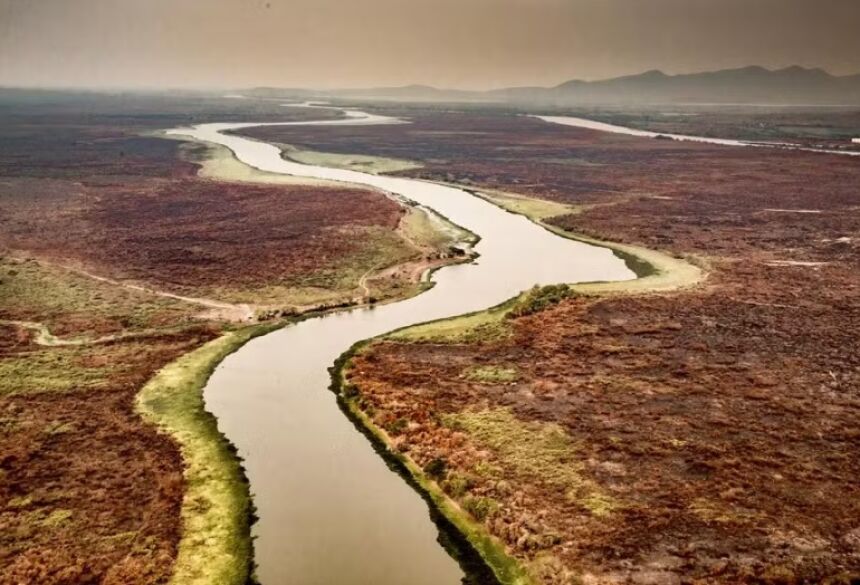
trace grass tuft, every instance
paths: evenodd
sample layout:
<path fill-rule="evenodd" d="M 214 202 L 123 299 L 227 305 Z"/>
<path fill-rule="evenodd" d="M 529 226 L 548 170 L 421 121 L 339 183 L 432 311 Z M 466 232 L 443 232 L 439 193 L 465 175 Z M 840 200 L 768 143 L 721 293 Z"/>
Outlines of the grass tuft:
<path fill-rule="evenodd" d="M 519 370 L 515 367 L 511 367 L 489 365 L 467 368 L 464 373 L 464 377 L 471 381 L 487 384 L 496 384 L 511 383 L 519 380 Z"/>
<path fill-rule="evenodd" d="M 555 423 L 525 422 L 519 419 L 507 408 L 495 408 L 479 411 L 468 411 L 444 416 L 442 420 L 446 426 L 466 433 L 482 447 L 492 452 L 499 466 L 518 475 L 534 478 L 565 493 L 570 500 L 596 516 L 608 517 L 618 505 L 592 481 L 583 476 L 583 464 L 576 458 L 577 450 L 565 431 Z"/>

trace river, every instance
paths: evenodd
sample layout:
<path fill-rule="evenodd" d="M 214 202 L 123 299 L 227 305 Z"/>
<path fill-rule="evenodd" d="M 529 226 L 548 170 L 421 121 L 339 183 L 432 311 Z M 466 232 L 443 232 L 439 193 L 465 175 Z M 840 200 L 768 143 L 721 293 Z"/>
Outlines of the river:
<path fill-rule="evenodd" d="M 737 146 L 767 148 L 852 156 L 860 156 L 860 151 L 854 150 L 842 150 L 806 147 L 795 143 L 750 141 L 681 134 L 666 133 L 649 131 L 601 122 L 594 120 L 572 116 L 551 116 L 535 115 L 531 117 L 537 118 L 549 123 L 594 130 L 604 132 L 648 138 L 655 138 L 660 137 L 679 141 L 696 142 L 728 146 Z"/>
<path fill-rule="evenodd" d="M 558 237 L 522 216 L 511 214 L 463 190 L 423 181 L 301 164 L 284 160 L 276 146 L 224 133 L 232 129 L 272 124 L 218 123 L 171 130 L 172 134 L 226 146 L 241 161 L 264 171 L 367 185 L 426 206 L 479 236 L 477 262 L 443 268 L 433 274 L 434 287 L 417 297 L 372 308 L 358 308 L 304 321 L 253 340 L 220 364 L 203 390 L 207 407 L 218 419 L 220 429 L 243 457 L 259 519 L 253 528 L 258 576 L 263 585 L 454 585 L 463 579 L 462 569 L 438 542 L 439 534 L 424 500 L 402 478 L 390 470 L 371 445 L 338 408 L 327 370 L 353 343 L 407 325 L 489 308 L 536 284 L 626 280 L 636 276 L 609 250 Z M 292 122 L 275 125 L 323 125 L 404 123 L 400 120 L 349 110 L 346 118 L 316 122 Z"/>

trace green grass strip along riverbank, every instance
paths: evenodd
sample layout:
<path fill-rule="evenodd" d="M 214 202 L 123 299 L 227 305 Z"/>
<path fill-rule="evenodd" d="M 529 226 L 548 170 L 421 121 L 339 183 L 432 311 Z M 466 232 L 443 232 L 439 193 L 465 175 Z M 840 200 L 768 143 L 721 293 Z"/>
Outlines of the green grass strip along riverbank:
<path fill-rule="evenodd" d="M 359 342 L 342 354 L 330 369 L 332 382 L 331 387 L 344 411 L 374 444 L 377 451 L 388 460 L 407 481 L 422 494 L 441 516 L 445 523 L 435 519 L 441 530 L 456 530 L 465 542 L 477 555 L 482 563 L 501 585 L 532 585 L 533 581 L 517 560 L 506 552 L 504 544 L 498 539 L 487 532 L 486 528 L 458 505 L 454 500 L 447 496 L 438 484 L 427 476 L 422 468 L 409 457 L 393 448 L 391 437 L 368 417 L 357 404 L 354 393 L 345 376 L 352 358 L 364 347 L 371 343 L 373 339 Z M 461 565 L 475 564 L 468 559 L 464 563 L 461 557 Z"/>
<path fill-rule="evenodd" d="M 216 418 L 204 409 L 203 389 L 210 376 L 220 362 L 251 339 L 283 326 L 284 322 L 246 327 L 226 334 L 181 357 L 160 370 L 144 387 L 138 395 L 137 407 L 145 419 L 155 424 L 179 443 L 185 466 L 184 476 L 186 483 L 181 512 L 183 529 L 170 585 L 243 585 L 252 579 L 253 559 L 250 526 L 253 520 L 253 510 L 248 483 L 234 448 L 218 430 Z"/>
<path fill-rule="evenodd" d="M 524 196 L 469 189 L 470 193 L 487 201 L 511 213 L 522 215 L 560 237 L 610 249 L 627 264 L 628 268 L 636 274 L 637 278 L 632 280 L 611 282 L 578 283 L 570 286 L 578 293 L 601 295 L 618 293 L 623 294 L 669 291 L 692 287 L 702 282 L 707 276 L 703 260 L 691 258 L 677 258 L 663 252 L 639 246 L 602 240 L 571 232 L 549 223 L 548 220 L 560 215 L 581 213 L 584 209 L 571 205 L 566 205 Z"/>

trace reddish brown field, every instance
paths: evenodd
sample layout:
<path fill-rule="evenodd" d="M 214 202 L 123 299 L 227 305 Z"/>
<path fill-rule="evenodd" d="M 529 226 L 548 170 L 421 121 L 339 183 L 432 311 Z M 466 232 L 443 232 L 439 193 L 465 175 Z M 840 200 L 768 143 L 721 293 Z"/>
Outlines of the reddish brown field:
<path fill-rule="evenodd" d="M 709 280 L 697 289 L 671 294 L 572 299 L 541 313 L 509 320 L 512 337 L 471 344 L 379 342 L 355 359 L 352 378 L 372 419 L 393 434 L 398 447 L 438 474 L 437 459 L 446 463 L 440 484 L 469 509 L 482 497 L 494 503 L 480 512 L 486 525 L 520 558 L 537 566 L 545 582 L 628 583 L 846 583 L 860 577 L 860 496 L 856 481 L 860 458 L 860 357 L 860 241 L 860 166 L 855 158 L 645 140 L 556 127 L 533 120 L 451 113 L 418 115 L 414 126 L 343 129 L 315 137 L 279 134 L 278 140 L 309 148 L 411 158 L 427 165 L 413 175 L 539 196 L 563 202 L 594 204 L 582 213 L 553 219 L 556 225 L 578 232 L 696 257 L 709 268 Z M 508 449 L 451 422 L 461 415 L 494 412 L 504 408 L 529 429 L 552 423 L 562 428 L 571 448 L 561 467 L 575 471 L 583 485 L 601 497 L 571 497 L 568 486 L 513 464 Z M 475 381 L 468 373 L 486 365 L 517 372 L 514 381 Z"/>
<path fill-rule="evenodd" d="M 102 276 L 139 281 L 175 292 L 192 292 L 207 287 L 249 287 L 289 282 L 327 268 L 360 251 L 361 241 L 352 236 L 358 229 L 375 226 L 394 231 L 403 212 L 399 205 L 378 193 L 361 189 L 235 184 L 186 178 L 166 181 L 156 180 L 138 183 L 87 184 L 72 190 L 33 189 L 28 198 L 0 198 L 0 245 L 22 254 L 80 267 Z"/>
<path fill-rule="evenodd" d="M 196 177 L 198 166 L 182 155 L 182 142 L 141 135 L 145 131 L 218 118 L 243 119 L 254 115 L 251 104 L 239 115 L 222 102 L 201 113 L 189 105 L 168 103 L 166 113 L 158 112 L 159 102 L 119 102 L 104 99 L 100 112 L 87 115 L 88 101 L 73 106 L 16 106 L 6 112 L 0 156 L 0 250 L 81 267 L 102 276 L 142 281 L 147 284 L 187 293 L 202 287 L 249 287 L 288 282 L 327 268 L 361 249 L 351 232 L 374 226 L 393 231 L 400 216 L 399 206 L 378 193 L 365 190 L 291 186 L 271 186 L 211 181 Z M 259 120 L 326 116 L 330 113 L 279 108 L 279 117 L 265 109 L 256 115 Z"/>
<path fill-rule="evenodd" d="M 0 399 L 0 468 L 3 472 L 0 487 L 0 583 L 15 585 L 26 583 L 53 584 L 92 583 L 119 584 L 164 582 L 170 574 L 181 529 L 179 512 L 183 491 L 182 463 L 175 441 L 144 424 L 134 410 L 134 398 L 140 387 L 162 366 L 217 335 L 217 330 L 198 327 L 171 334 L 82 348 L 45 348 L 29 344 L 19 331 L 4 330 L 4 337 L 19 340 L 0 348 L 0 362 L 70 363 L 68 386 L 61 391 L 43 391 L 33 377 L 61 378 L 63 374 L 36 364 L 29 367 L 28 389 L 10 390 L 14 383 L 6 379 Z M 98 377 L 79 387 L 71 376 L 83 371 Z"/>

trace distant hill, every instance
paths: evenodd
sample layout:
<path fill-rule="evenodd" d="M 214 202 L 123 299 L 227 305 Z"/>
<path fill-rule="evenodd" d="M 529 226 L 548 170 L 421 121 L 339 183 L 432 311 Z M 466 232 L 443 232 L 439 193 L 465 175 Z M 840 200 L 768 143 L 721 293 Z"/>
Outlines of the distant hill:
<path fill-rule="evenodd" d="M 490 101 L 516 104 L 555 105 L 565 106 L 597 104 L 717 103 L 760 104 L 817 104 L 860 104 L 860 75 L 834 76 L 821 69 L 796 66 L 771 71 L 757 65 L 741 68 L 691 74 L 668 75 L 656 69 L 640 74 L 597 81 L 571 80 L 554 87 L 520 87 L 486 91 L 447 90 L 421 85 L 382 88 L 333 90 L 329 91 L 281 90 L 263 87 L 251 91 L 255 95 L 309 95 L 409 101 Z"/>

